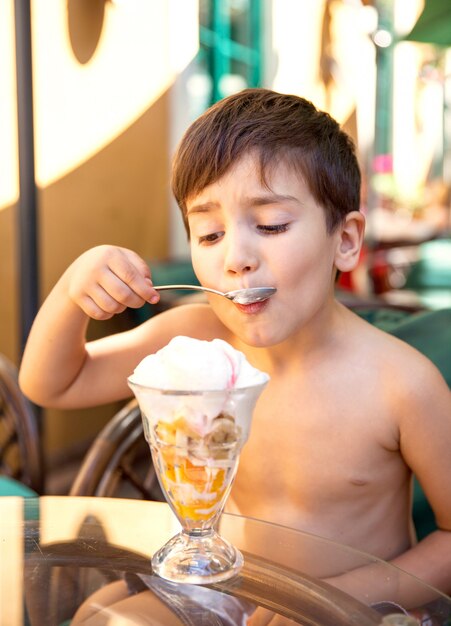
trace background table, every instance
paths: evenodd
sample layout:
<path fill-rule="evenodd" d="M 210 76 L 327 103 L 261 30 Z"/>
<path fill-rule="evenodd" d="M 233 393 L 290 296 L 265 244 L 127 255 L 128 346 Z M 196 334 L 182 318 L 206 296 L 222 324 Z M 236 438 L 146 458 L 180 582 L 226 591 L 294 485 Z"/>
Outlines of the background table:
<path fill-rule="evenodd" d="M 45 497 L 38 498 L 0 497 L 0 623 L 4 626 L 23 624 L 52 626 L 69 623 L 76 609 L 101 587 L 125 579 L 131 594 L 165 583 L 151 573 L 150 555 L 179 530 L 176 519 L 166 503 L 108 498 Z M 214 610 L 205 622 L 184 622 L 197 624 L 233 624 L 237 621 L 218 621 L 214 612 L 218 606 L 242 602 L 246 606 L 261 605 L 307 626 L 380 626 L 386 613 L 399 613 L 398 624 L 422 623 L 409 620 L 403 609 L 418 620 L 429 619 L 428 626 L 448 626 L 451 622 L 451 599 L 392 566 L 366 554 L 315 536 L 268 523 L 233 515 L 223 515 L 219 531 L 244 553 L 245 565 L 240 575 L 228 581 L 200 588 L 194 600 L 183 593 L 193 586 L 169 584 L 169 592 L 177 596 L 179 604 L 186 603 L 188 615 L 196 604 L 207 617 L 207 610 Z M 145 618 L 136 616 L 135 624 L 154 624 L 150 610 Z M 98 614 L 99 624 L 106 624 L 106 612 Z M 109 617 L 115 611 L 109 607 Z"/>

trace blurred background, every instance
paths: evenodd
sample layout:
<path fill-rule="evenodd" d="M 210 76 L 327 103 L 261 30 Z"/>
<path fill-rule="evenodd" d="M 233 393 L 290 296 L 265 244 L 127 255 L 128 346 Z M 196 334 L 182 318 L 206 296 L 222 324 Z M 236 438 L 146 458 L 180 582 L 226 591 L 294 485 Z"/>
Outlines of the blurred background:
<path fill-rule="evenodd" d="M 214 101 L 246 87 L 268 87 L 278 91 L 302 95 L 333 115 L 355 140 L 363 174 L 362 207 L 369 224 L 359 269 L 340 278 L 339 290 L 351 297 L 438 308 L 451 306 L 450 189 L 451 177 L 451 3 L 436 0 L 170 0 L 1 0 L 0 5 L 0 351 L 18 366 L 29 329 L 38 307 L 67 266 L 84 250 L 106 242 L 134 249 L 152 264 L 189 270 L 188 250 L 184 229 L 169 188 L 170 162 L 176 145 L 187 126 Z M 90 411 L 42 411 L 39 415 L 46 464 L 54 468 L 65 459 L 78 458 L 116 408 L 109 406 Z M 140 320 L 125 314 L 108 323 L 90 325 L 91 337 L 124 329 Z"/>

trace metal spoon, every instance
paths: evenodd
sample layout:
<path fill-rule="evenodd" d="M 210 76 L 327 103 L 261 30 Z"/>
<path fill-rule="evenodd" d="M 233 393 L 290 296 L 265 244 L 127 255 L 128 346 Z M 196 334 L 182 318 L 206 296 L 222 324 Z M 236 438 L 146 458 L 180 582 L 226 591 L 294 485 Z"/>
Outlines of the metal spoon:
<path fill-rule="evenodd" d="M 158 291 L 169 290 L 194 290 L 208 292 L 225 297 L 234 302 L 245 305 L 266 300 L 276 292 L 276 288 L 270 287 L 260 287 L 240 289 L 227 292 L 223 292 L 213 289 L 201 286 L 191 285 L 165 285 L 159 286 L 153 285 L 154 289 Z"/>

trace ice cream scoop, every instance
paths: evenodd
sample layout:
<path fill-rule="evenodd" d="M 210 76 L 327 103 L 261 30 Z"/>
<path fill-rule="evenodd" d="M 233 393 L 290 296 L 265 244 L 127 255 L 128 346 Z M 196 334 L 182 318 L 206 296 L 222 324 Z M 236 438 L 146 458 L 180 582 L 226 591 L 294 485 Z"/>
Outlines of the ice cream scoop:
<path fill-rule="evenodd" d="M 221 339 L 206 341 L 184 336 L 176 336 L 162 349 L 145 357 L 137 366 L 128 381 L 135 394 L 139 397 L 140 405 L 149 422 L 154 425 L 159 421 L 176 424 L 182 414 L 188 427 L 203 437 L 212 430 L 214 419 L 222 413 L 227 414 L 233 412 L 231 404 L 235 401 L 232 391 L 250 388 L 256 389 L 268 382 L 269 376 L 251 365 L 243 353 Z M 250 422 L 247 415 L 251 412 L 243 399 L 242 406 L 243 422 L 238 414 L 237 419 L 242 430 L 243 440 L 247 439 Z M 255 404 L 252 392 L 244 396 Z"/>
<path fill-rule="evenodd" d="M 153 354 L 148 355 L 138 364 L 130 378 L 131 382 L 148 387 L 169 390 L 224 390 L 234 388 L 240 388 L 262 383 L 268 379 L 267 375 L 250 365 L 243 353 L 235 349 L 228 343 L 220 339 L 214 339 L 210 341 L 200 340 L 184 336 L 175 336 L 165 347 Z"/>

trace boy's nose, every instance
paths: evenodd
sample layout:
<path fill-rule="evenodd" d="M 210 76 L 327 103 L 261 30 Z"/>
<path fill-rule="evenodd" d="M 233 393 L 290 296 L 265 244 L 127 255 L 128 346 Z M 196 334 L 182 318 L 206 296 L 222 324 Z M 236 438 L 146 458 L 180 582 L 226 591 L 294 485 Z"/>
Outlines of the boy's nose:
<path fill-rule="evenodd" d="M 225 272 L 236 274 L 247 273 L 254 271 L 258 265 L 258 258 L 255 249 L 244 238 L 238 237 L 230 237 L 227 244 L 225 259 Z"/>

